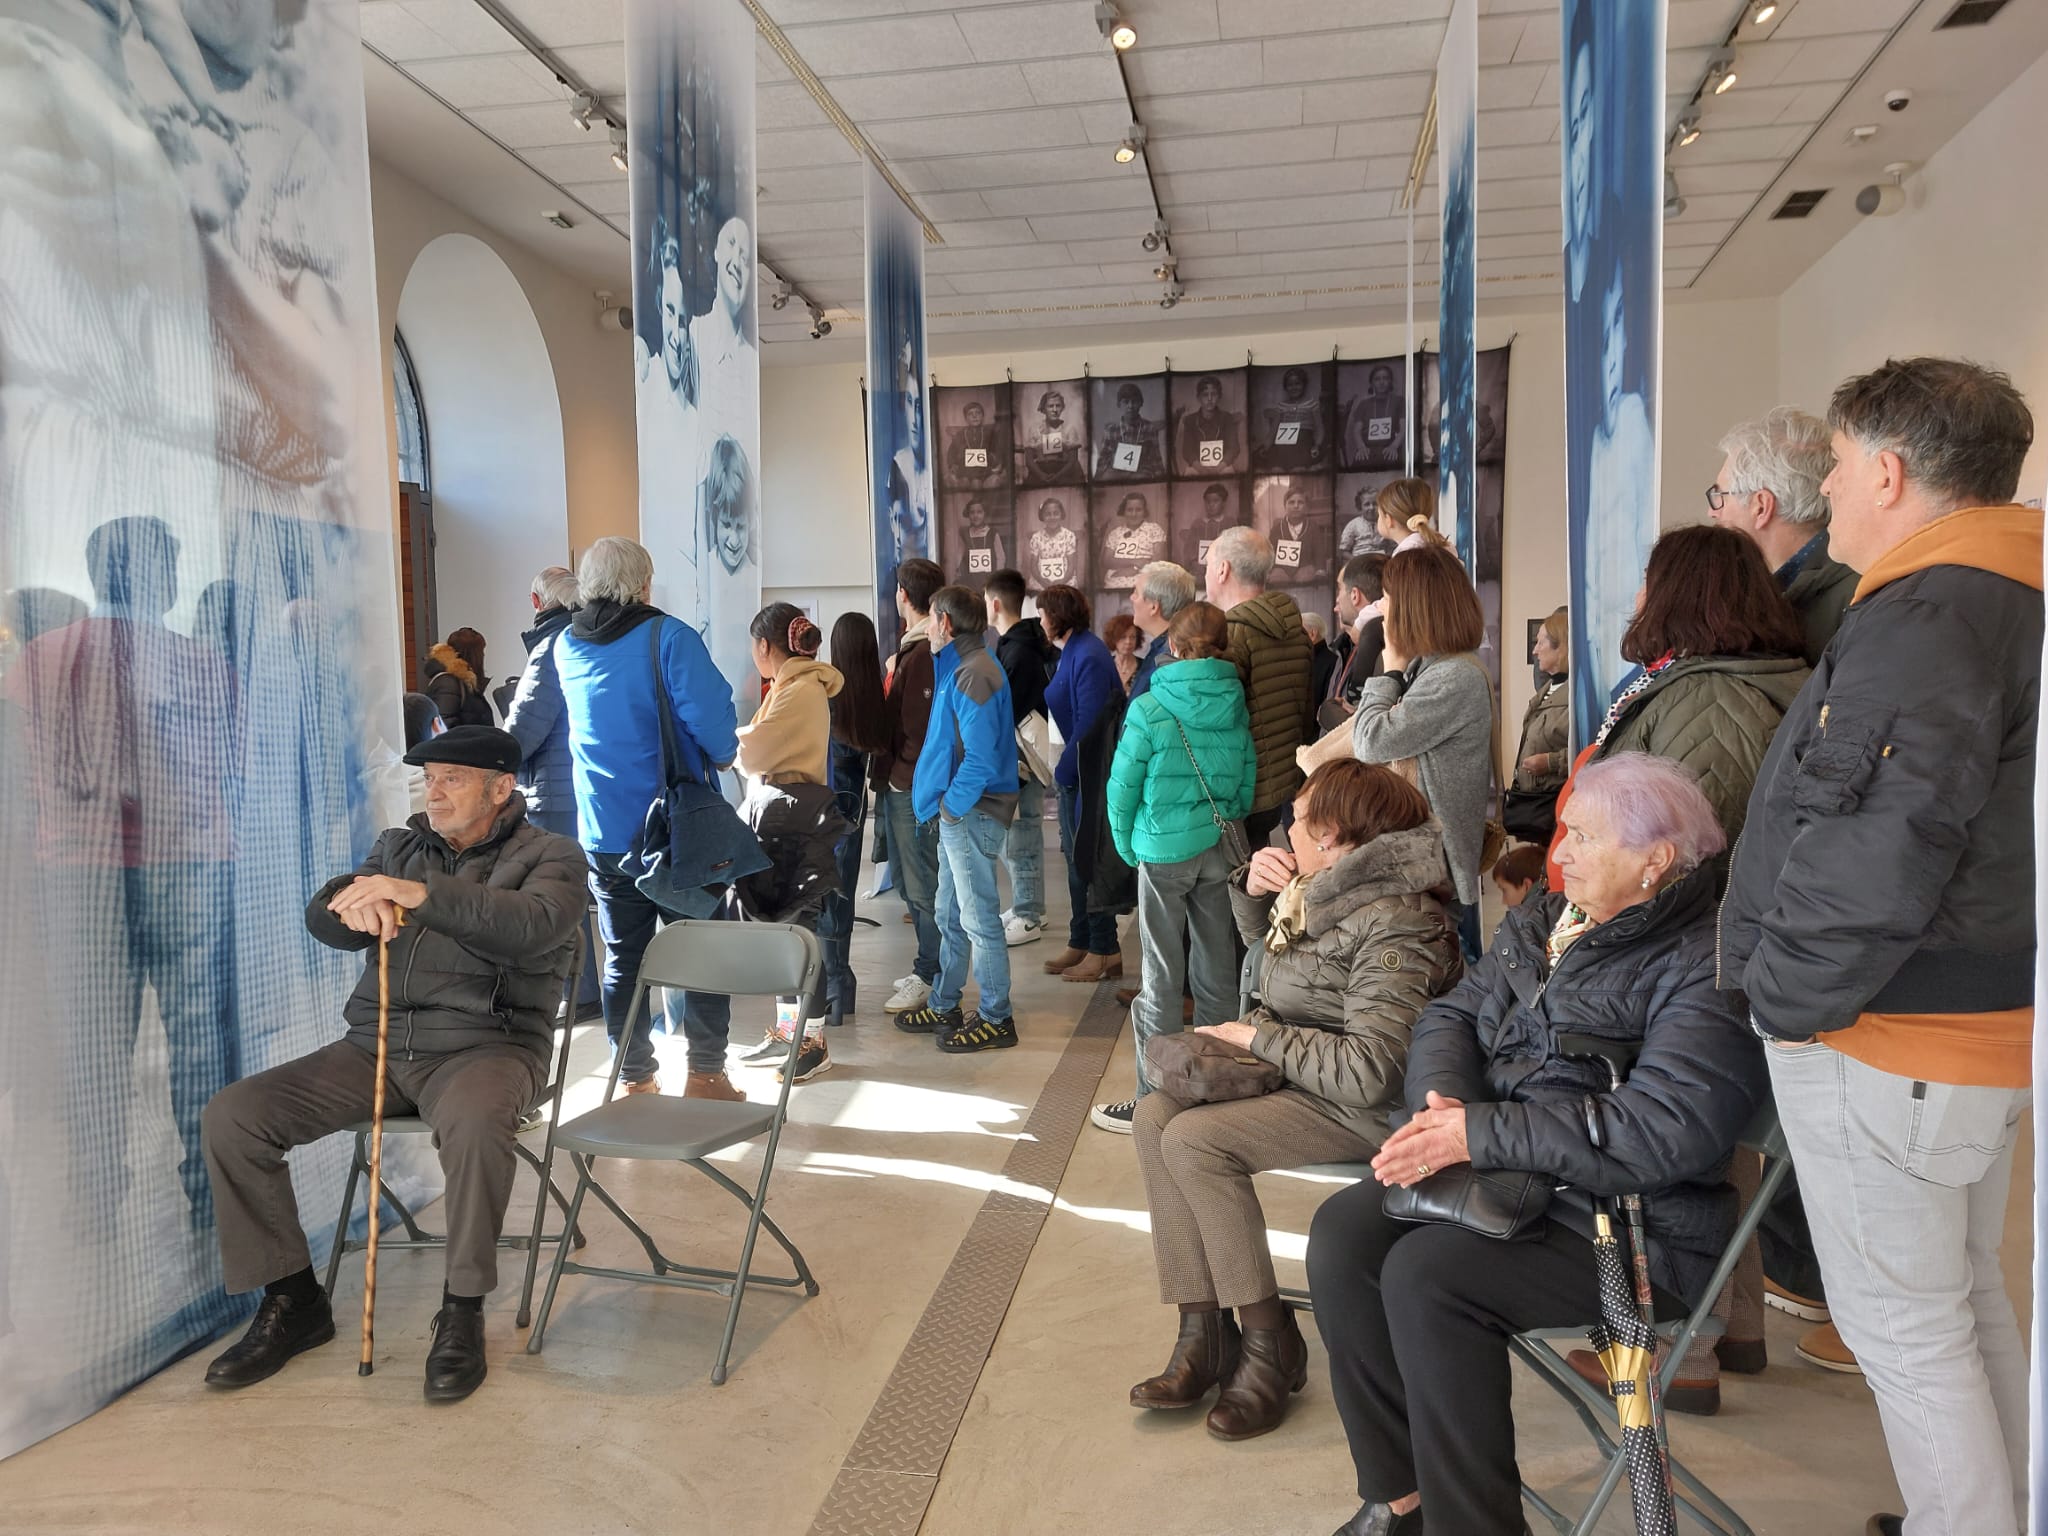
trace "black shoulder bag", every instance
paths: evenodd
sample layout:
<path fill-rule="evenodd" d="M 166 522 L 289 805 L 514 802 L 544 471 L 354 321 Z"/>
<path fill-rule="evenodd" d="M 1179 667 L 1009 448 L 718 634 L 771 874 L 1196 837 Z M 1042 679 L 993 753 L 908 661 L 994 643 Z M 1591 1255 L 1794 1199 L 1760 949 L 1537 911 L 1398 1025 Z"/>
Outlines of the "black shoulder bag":
<path fill-rule="evenodd" d="M 651 803 L 639 833 L 619 865 L 646 897 L 671 916 L 702 919 L 716 910 L 730 884 L 770 867 L 756 835 L 715 787 L 691 776 L 684 759 L 660 655 L 661 616 L 648 624 L 662 750 L 663 792 Z"/>

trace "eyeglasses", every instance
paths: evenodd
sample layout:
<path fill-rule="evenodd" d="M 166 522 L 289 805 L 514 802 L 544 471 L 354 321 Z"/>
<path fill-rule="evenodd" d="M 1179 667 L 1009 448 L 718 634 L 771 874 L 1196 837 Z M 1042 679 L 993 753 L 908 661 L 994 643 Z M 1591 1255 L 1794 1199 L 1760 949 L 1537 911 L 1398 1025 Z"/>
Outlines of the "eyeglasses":
<path fill-rule="evenodd" d="M 1705 497 L 1711 511 L 1719 512 L 1728 500 L 1750 494 L 1741 490 L 1724 490 L 1716 483 L 1706 488 Z"/>

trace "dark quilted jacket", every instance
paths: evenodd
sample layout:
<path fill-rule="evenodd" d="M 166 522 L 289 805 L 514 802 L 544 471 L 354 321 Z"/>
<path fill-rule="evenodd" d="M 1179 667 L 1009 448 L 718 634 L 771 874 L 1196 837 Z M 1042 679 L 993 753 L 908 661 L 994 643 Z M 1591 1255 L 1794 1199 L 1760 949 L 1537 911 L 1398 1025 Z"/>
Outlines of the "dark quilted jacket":
<path fill-rule="evenodd" d="M 380 874 L 427 885 L 428 899 L 409 914 L 390 946 L 390 1051 L 406 1059 L 510 1041 L 547 1056 L 578 924 L 588 902 L 586 857 L 576 842 L 528 822 L 523 798 L 515 792 L 485 840 L 458 853 L 431 829 L 424 814 L 382 833 L 359 869 L 329 882 L 309 902 L 304 921 L 315 940 L 345 951 L 375 950 L 374 940 L 343 925 L 327 909 L 328 900 L 356 877 Z M 344 1007 L 350 1038 L 374 1052 L 378 1009 L 378 969 L 374 953 Z"/>
<path fill-rule="evenodd" d="M 1402 1071 L 1412 1025 L 1425 1003 L 1449 989 L 1463 971 L 1456 930 L 1439 896 L 1445 880 L 1441 838 L 1433 822 L 1416 829 L 1387 834 L 1349 853 L 1308 883 L 1305 933 L 1276 956 L 1263 950 L 1274 897 L 1249 895 L 1241 871 L 1232 879 L 1231 896 L 1241 934 L 1256 958 L 1258 1002 L 1243 1018 L 1258 1029 L 1252 1052 L 1281 1068 L 1289 1085 L 1306 1093 L 1319 1111 L 1375 1145 L 1387 1138 L 1387 1110 L 1400 1102 Z"/>
<path fill-rule="evenodd" d="M 1252 813 L 1269 810 L 1289 801 L 1304 779 L 1295 755 L 1300 746 L 1314 739 L 1310 641 L 1294 599 L 1282 592 L 1264 592 L 1228 612 L 1229 657 L 1237 666 L 1249 711 L 1257 764 Z"/>
<path fill-rule="evenodd" d="M 1725 1177 L 1732 1148 L 1766 1092 L 1766 1063 L 1732 996 L 1715 990 L 1715 905 L 1711 870 L 1703 869 L 1580 937 L 1552 972 L 1545 958 L 1545 941 L 1565 901 L 1562 894 L 1546 893 L 1509 912 L 1487 953 L 1451 993 L 1428 1006 L 1414 1028 L 1404 1094 L 1410 1111 L 1422 1108 L 1431 1090 L 1466 1102 L 1468 1146 L 1474 1167 L 1547 1173 L 1563 1184 L 1551 1206 L 1552 1217 L 1590 1238 L 1594 1195 L 1644 1194 L 1652 1279 L 1696 1303 L 1734 1227 L 1738 1200 Z M 1610 1094 L 1604 1070 L 1553 1054 L 1561 1032 L 1641 1043 L 1642 1053 L 1622 1090 Z M 1590 1093 L 1603 1129 L 1604 1148 L 1595 1148 L 1585 1122 Z"/>
<path fill-rule="evenodd" d="M 1676 760 L 1695 773 L 1732 847 L 1741 834 L 1756 776 L 1779 724 L 1811 673 L 1800 657 L 1705 656 L 1678 659 L 1635 699 L 1597 755 L 1600 759 L 1631 750 Z"/>

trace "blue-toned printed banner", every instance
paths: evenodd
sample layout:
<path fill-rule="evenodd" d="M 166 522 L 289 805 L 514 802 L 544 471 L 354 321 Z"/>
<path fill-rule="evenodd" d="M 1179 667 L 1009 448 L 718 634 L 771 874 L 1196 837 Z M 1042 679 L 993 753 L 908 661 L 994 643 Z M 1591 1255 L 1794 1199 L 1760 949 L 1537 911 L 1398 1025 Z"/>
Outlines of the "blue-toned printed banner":
<path fill-rule="evenodd" d="M 1441 221 L 1441 281 L 1439 286 L 1442 401 L 1439 476 L 1440 526 L 1453 537 L 1458 554 L 1469 572 L 1474 570 L 1476 557 L 1475 523 L 1476 284 L 1476 196 L 1477 0 L 1455 0 L 1439 61 L 1437 83 L 1437 156 Z"/>
<path fill-rule="evenodd" d="M 866 268 L 868 459 L 871 481 L 877 628 L 886 655 L 893 650 L 901 629 L 895 605 L 896 569 L 908 557 L 931 558 L 934 551 L 933 480 L 925 390 L 928 371 L 925 328 L 924 239 L 921 223 L 872 164 L 866 180 Z M 991 446 L 962 450 L 975 469 L 994 471 Z M 1074 436 L 1076 453 L 1086 448 L 1085 431 Z"/>

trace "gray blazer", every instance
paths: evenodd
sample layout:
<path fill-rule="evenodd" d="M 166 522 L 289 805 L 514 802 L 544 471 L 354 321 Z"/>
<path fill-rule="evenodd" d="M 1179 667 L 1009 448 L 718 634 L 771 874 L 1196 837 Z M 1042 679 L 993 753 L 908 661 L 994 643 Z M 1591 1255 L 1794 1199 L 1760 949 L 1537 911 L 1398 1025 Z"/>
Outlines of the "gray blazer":
<path fill-rule="evenodd" d="M 1493 701 L 1490 683 L 1476 657 L 1426 656 L 1410 664 L 1405 694 L 1399 680 L 1382 674 L 1365 682 L 1353 721 L 1353 752 L 1360 761 L 1388 764 L 1412 757 L 1417 762 L 1419 785 L 1442 828 L 1449 873 L 1458 900 L 1476 906 L 1480 896 L 1480 863 L 1492 786 Z"/>

